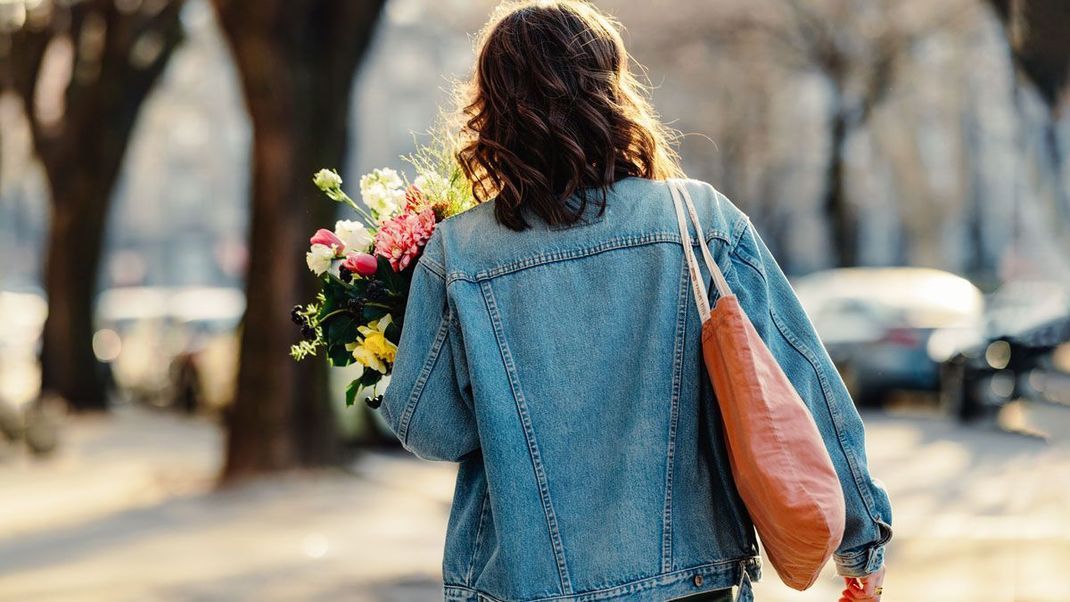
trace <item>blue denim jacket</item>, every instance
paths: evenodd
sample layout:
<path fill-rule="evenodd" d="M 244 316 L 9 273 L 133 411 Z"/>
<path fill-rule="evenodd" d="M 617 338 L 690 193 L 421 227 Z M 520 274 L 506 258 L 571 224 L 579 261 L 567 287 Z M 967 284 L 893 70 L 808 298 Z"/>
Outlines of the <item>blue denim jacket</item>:
<path fill-rule="evenodd" d="M 591 208 L 578 224 L 552 228 L 533 216 L 531 229 L 517 233 L 495 223 L 492 201 L 440 223 L 417 266 L 393 374 L 380 411 L 406 449 L 423 458 L 460 462 L 443 561 L 446 600 L 464 601 L 663 600 L 738 585 L 749 599 L 749 581 L 761 577 L 754 528 L 733 483 L 712 389 L 701 359 L 699 318 L 693 302 L 671 196 L 665 182 L 630 177 L 613 185 L 603 215 Z M 888 496 L 867 470 L 863 422 L 789 283 L 746 216 L 707 183 L 688 180 L 712 252 L 750 319 L 811 410 L 842 482 L 847 511 L 846 533 L 835 557 L 841 575 L 861 575 L 880 568 L 892 518 Z"/>

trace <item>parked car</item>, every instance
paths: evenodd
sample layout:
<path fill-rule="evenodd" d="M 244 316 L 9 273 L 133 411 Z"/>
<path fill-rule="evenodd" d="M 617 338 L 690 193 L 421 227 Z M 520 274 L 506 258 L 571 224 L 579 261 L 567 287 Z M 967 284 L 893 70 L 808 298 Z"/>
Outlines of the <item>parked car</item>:
<path fill-rule="evenodd" d="M 1009 401 L 1023 397 L 1046 396 L 1049 388 L 1070 382 L 1070 289 L 1059 283 L 1031 282 L 1013 282 L 1004 286 L 990 297 L 983 333 L 979 341 L 960 347 L 943 359 L 941 366 L 941 402 L 949 412 L 964 422 L 994 416 L 1000 407 Z"/>
<path fill-rule="evenodd" d="M 817 331 L 842 375 L 854 399 L 861 405 L 879 404 L 892 390 L 936 391 L 939 386 L 939 364 L 929 354 L 930 336 L 937 331 L 975 336 L 982 324 L 984 301 L 982 292 L 967 280 L 950 273 L 926 268 L 848 268 L 818 272 L 798 279 L 793 284 Z"/>

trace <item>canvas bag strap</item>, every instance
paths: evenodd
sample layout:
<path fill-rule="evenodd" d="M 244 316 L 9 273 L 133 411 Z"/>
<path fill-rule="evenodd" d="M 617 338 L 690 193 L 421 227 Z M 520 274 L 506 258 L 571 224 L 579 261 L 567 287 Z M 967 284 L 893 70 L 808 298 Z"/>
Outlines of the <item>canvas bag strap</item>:
<path fill-rule="evenodd" d="M 671 193 L 677 218 L 681 241 L 690 276 L 694 298 L 702 324 L 708 320 L 710 313 L 710 307 L 706 290 L 692 246 L 691 239 L 681 196 L 675 181 L 670 180 L 668 185 Z"/>
<path fill-rule="evenodd" d="M 684 204 L 689 217 L 695 226 L 704 261 L 714 281 L 715 286 L 720 296 L 731 295 L 731 290 L 718 265 L 714 260 L 703 235 L 703 231 L 689 191 L 683 183 L 676 180 L 669 180 L 668 184 L 671 192 L 677 216 L 681 239 L 693 284 L 693 293 L 702 323 L 709 319 L 710 307 L 704 280 L 701 276 L 697 259 L 692 248 L 691 237 L 684 213 Z"/>

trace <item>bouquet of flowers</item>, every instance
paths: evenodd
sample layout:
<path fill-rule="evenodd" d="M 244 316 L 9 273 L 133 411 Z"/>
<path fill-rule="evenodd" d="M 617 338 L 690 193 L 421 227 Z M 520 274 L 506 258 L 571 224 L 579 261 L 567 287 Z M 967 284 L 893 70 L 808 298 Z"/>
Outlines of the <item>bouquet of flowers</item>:
<path fill-rule="evenodd" d="M 407 297 L 415 265 L 438 222 L 472 207 L 475 203 L 470 184 L 454 160 L 445 137 L 435 137 L 432 144 L 404 158 L 415 170 L 416 176 L 411 182 L 391 168 L 376 169 L 360 178 L 360 194 L 366 210 L 342 190 L 343 180 L 335 170 L 324 169 L 315 174 L 312 182 L 331 200 L 348 205 L 358 219 L 337 221 L 333 231 L 322 227 L 312 237 L 306 258 L 308 267 L 321 281 L 322 287 L 313 302 L 293 307 L 291 317 L 301 330 L 303 340 L 291 347 L 291 356 L 297 361 L 317 354 L 321 347 L 332 366 L 345 366 L 358 362 L 364 370 L 346 389 L 346 403 L 351 406 L 359 392 L 374 387 L 385 376 L 390 375 L 404 320 Z M 365 401 L 374 408 L 381 404 L 381 395 L 365 396 Z"/>

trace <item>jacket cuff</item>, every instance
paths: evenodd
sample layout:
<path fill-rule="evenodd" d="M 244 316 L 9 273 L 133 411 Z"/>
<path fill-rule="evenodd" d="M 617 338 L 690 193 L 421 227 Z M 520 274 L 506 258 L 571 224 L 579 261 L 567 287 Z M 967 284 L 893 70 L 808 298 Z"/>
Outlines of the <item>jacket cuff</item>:
<path fill-rule="evenodd" d="M 882 543 L 865 548 L 854 553 L 845 555 L 838 555 L 834 557 L 838 575 L 846 577 L 861 577 L 875 572 L 883 566 L 885 547 Z"/>
<path fill-rule="evenodd" d="M 834 558 L 838 574 L 845 577 L 861 577 L 878 571 L 884 565 L 885 545 L 891 538 L 892 532 L 890 525 L 878 519 L 878 526 L 881 536 L 878 542 L 841 554 L 836 554 Z"/>

